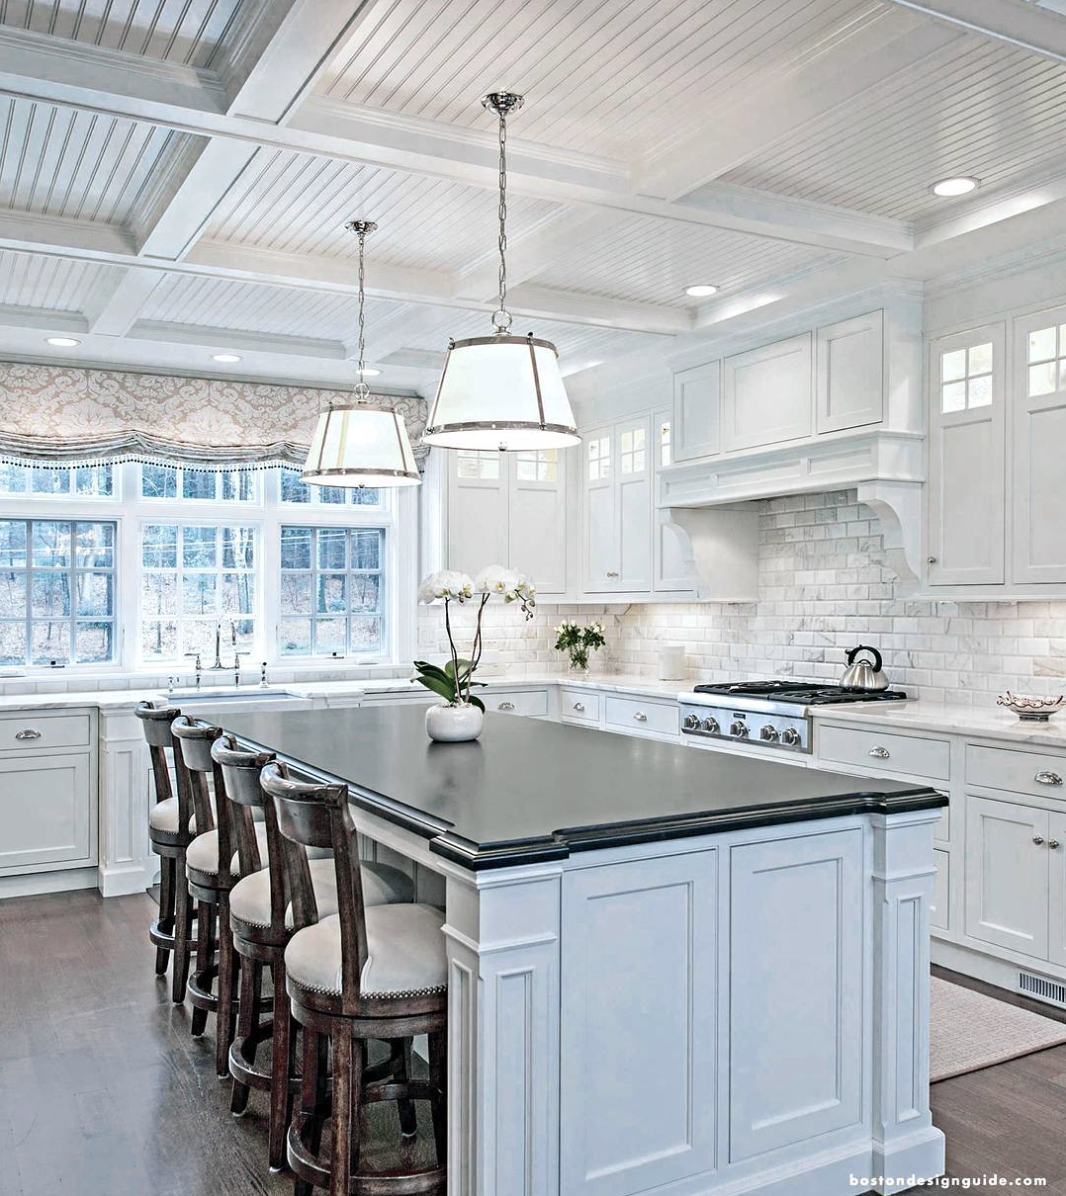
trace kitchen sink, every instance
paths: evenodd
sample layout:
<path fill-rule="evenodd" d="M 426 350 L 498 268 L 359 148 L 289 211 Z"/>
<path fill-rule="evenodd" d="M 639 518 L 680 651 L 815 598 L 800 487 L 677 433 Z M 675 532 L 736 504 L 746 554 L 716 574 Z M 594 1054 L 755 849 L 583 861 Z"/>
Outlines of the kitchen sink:
<path fill-rule="evenodd" d="M 198 690 L 191 689 L 177 689 L 165 695 L 170 700 L 184 705 L 199 702 L 222 703 L 238 701 L 244 702 L 281 699 L 286 698 L 292 699 L 301 696 L 282 689 L 255 689 L 251 688 L 219 690 L 204 689 Z"/>

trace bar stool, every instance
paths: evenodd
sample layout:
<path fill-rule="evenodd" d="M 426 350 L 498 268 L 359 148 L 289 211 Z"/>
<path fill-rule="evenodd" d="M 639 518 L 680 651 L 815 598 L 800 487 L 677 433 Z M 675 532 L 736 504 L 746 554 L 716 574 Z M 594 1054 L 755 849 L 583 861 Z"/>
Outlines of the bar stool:
<path fill-rule="evenodd" d="M 191 936 L 194 918 L 193 903 L 186 884 L 186 851 L 195 834 L 195 824 L 184 764 L 172 733 L 172 725 L 182 712 L 174 707 L 155 707 L 151 702 L 141 702 L 134 711 L 142 723 L 148 745 L 156 800 L 149 811 L 149 836 L 153 851 L 160 856 L 159 916 L 149 929 L 150 940 L 156 947 L 156 975 L 164 976 L 169 958 L 173 958 L 171 995 L 174 1002 L 180 1004 L 185 999 L 191 954 L 197 943 Z M 167 756 L 168 747 L 173 755 L 177 795 L 173 790 Z"/>
<path fill-rule="evenodd" d="M 198 903 L 198 944 L 195 968 L 188 982 L 188 998 L 193 1007 L 191 1031 L 196 1038 L 204 1033 L 209 1013 L 216 1014 L 216 1071 L 220 1078 L 228 1076 L 229 1049 L 235 1032 L 236 1002 L 233 940 L 229 923 L 229 893 L 239 876 L 227 807 L 225 783 L 220 766 L 212 759 L 211 748 L 224 732 L 218 726 L 199 725 L 183 715 L 172 726 L 186 769 L 198 833 L 185 852 L 188 889 Z M 257 823 L 254 830 L 262 857 L 266 855 L 265 825 Z"/>
<path fill-rule="evenodd" d="M 285 1137 L 289 1122 L 295 1065 L 295 1034 L 285 983 L 284 951 L 293 926 L 283 862 L 285 843 L 278 830 L 276 811 L 260 786 L 260 771 L 274 756 L 241 750 L 232 736 L 225 734 L 211 745 L 212 758 L 221 767 L 241 876 L 229 894 L 230 923 L 240 967 L 240 989 L 237 1034 L 230 1048 L 229 1069 L 234 1081 L 230 1110 L 239 1116 L 246 1107 L 251 1088 L 270 1092 L 269 1167 L 276 1172 L 285 1166 Z M 361 865 L 364 896 L 368 905 L 409 902 L 414 898 L 413 880 L 396 867 L 367 861 Z M 332 856 L 321 853 L 309 862 L 309 870 L 320 916 L 337 913 L 336 880 Z M 263 1021 L 262 986 L 264 966 L 270 970 L 274 995 L 273 1020 Z M 252 814 L 261 811 L 265 828 L 268 866 L 264 869 Z M 392 1075 L 407 1065 L 402 1042 L 393 1054 Z M 258 1049 L 269 1041 L 272 1054 L 267 1068 L 256 1065 Z M 414 1132 L 414 1109 L 408 1105 L 408 1131 Z"/>
<path fill-rule="evenodd" d="M 332 1196 L 380 1196 L 443 1191 L 446 1181 L 446 1083 L 447 973 L 441 911 L 424 904 L 367 905 L 361 870 L 355 862 L 356 835 L 345 785 L 315 785 L 292 779 L 283 763 L 268 763 L 260 774 L 263 790 L 274 801 L 280 833 L 293 845 L 284 855 L 296 929 L 285 950 L 286 986 L 295 1020 L 305 1028 L 300 1106 L 288 1132 L 288 1162 L 297 1177 L 296 1196 L 306 1196 L 312 1186 L 327 1187 Z M 437 1160 L 435 1167 L 411 1172 L 359 1173 L 359 1119 L 364 1102 L 413 1100 L 431 1101 Z M 394 1079 L 388 1082 L 365 1082 L 366 1046 L 369 1040 L 402 1041 L 424 1033 L 430 1037 L 430 1082 Z M 308 848 L 333 847 L 338 913 L 320 917 L 307 854 Z M 327 1116 L 332 1133 L 329 1154 L 322 1153 L 321 1138 Z M 332 1056 L 332 1093 L 326 1078 L 327 1045 Z"/>

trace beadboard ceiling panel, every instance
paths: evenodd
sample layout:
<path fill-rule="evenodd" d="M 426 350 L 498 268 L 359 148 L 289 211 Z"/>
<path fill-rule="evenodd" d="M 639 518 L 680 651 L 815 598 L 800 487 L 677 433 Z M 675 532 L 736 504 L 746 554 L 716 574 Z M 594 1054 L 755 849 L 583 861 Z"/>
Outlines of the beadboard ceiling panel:
<path fill-rule="evenodd" d="M 94 288 L 105 285 L 120 273 L 120 269 L 91 262 L 9 251 L 0 251 L 0 308 L 22 308 L 65 313 L 80 313 L 84 311 Z"/>
<path fill-rule="evenodd" d="M 211 67 L 217 51 L 241 6 L 255 4 L 259 0 L 5 0 L 0 6 L 0 24 L 75 41 L 196 67 Z"/>
<path fill-rule="evenodd" d="M 126 225 L 154 171 L 160 167 L 164 154 L 178 146 L 185 137 L 153 126 L 67 108 L 0 96 L 0 206 L 16 211 L 118 225 Z"/>
<path fill-rule="evenodd" d="M 949 212 L 953 201 L 935 198 L 928 190 L 937 179 L 968 174 L 981 178 L 984 193 L 1040 169 L 1066 152 L 1066 65 L 992 40 L 967 36 L 943 52 L 934 71 L 926 64 L 906 71 L 826 117 L 807 126 L 802 133 L 724 176 L 725 181 L 898 219 L 916 220 Z"/>
<path fill-rule="evenodd" d="M 261 149 L 216 211 L 206 231 L 206 238 L 281 252 L 351 258 L 357 256 L 358 242 L 342 226 L 353 217 L 378 221 L 379 229 L 368 239 L 369 272 L 376 261 L 392 265 L 447 270 L 460 269 L 494 248 L 497 234 L 497 197 L 484 189 L 306 154 Z M 509 198 L 508 231 L 512 244 L 560 211 L 559 204 L 517 196 Z"/>
<path fill-rule="evenodd" d="M 461 0 L 388 0 L 379 4 L 319 87 L 334 98 L 460 125 L 490 130 L 494 120 L 480 106 L 481 95 L 504 87 L 527 95 L 526 108 L 510 122 L 515 137 L 617 158 L 648 151 L 700 124 L 700 117 L 757 82 L 766 72 L 787 69 L 822 45 L 882 11 L 876 0 L 809 0 L 782 5 L 778 0 Z"/>
<path fill-rule="evenodd" d="M 563 260 L 548 262 L 530 281 L 552 287 L 630 301 L 693 308 L 699 301 L 684 294 L 686 285 L 710 282 L 729 294 L 801 271 L 823 268 L 840 260 L 839 256 L 788 243 L 699 226 L 672 224 L 633 216 L 608 221 L 578 249 L 569 251 Z"/>

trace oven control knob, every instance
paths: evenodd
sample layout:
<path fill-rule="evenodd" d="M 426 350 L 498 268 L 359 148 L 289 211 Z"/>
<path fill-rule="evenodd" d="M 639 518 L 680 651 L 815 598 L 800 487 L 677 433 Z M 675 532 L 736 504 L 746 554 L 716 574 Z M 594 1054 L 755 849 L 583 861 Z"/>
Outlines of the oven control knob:
<path fill-rule="evenodd" d="M 730 734 L 735 737 L 746 738 L 749 734 L 749 728 L 747 724 L 741 720 L 737 720 L 732 723 L 730 727 Z"/>
<path fill-rule="evenodd" d="M 707 733 L 716 734 L 720 734 L 720 726 L 717 720 L 713 717 L 707 717 L 702 724 L 702 730 Z"/>
<path fill-rule="evenodd" d="M 800 743 L 801 737 L 799 732 L 794 728 L 789 727 L 781 735 L 782 742 L 790 746 L 794 746 Z"/>
<path fill-rule="evenodd" d="M 779 738 L 779 733 L 776 727 L 769 724 L 764 724 L 760 731 L 760 738 L 765 741 L 770 742 L 776 742 Z"/>
<path fill-rule="evenodd" d="M 682 726 L 686 730 L 694 730 L 698 728 L 700 724 L 699 717 L 693 714 L 688 714 L 683 720 Z"/>

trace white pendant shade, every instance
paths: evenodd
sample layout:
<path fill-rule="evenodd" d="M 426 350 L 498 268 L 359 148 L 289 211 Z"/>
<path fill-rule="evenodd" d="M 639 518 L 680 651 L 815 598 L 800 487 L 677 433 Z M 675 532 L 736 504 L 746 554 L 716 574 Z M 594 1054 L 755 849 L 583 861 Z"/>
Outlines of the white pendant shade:
<path fill-rule="evenodd" d="M 396 412 L 377 410 L 361 404 L 331 407 L 320 415 L 301 480 L 309 484 L 343 487 L 392 487 L 416 485 L 421 481 L 405 425 Z"/>
<path fill-rule="evenodd" d="M 580 442 L 559 367 L 556 349 L 550 342 L 531 337 L 500 335 L 456 341 L 450 346 L 423 440 L 430 445 L 453 449 L 524 450 L 567 446 Z"/>

